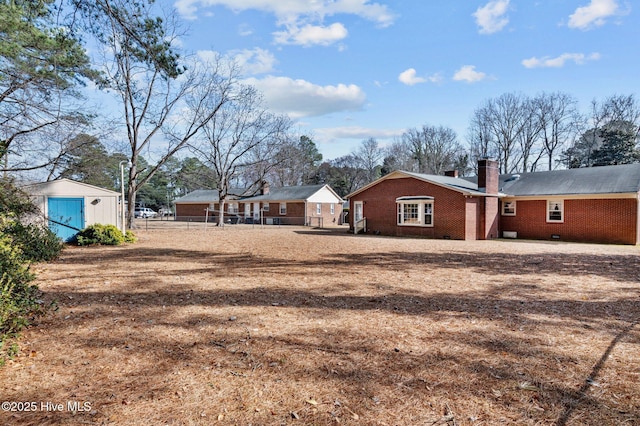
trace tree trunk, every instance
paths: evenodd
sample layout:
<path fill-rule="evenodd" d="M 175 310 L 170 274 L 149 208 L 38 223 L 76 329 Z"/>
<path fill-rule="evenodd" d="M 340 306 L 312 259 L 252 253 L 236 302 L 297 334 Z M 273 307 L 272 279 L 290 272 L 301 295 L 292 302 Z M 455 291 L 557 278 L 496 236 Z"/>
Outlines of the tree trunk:
<path fill-rule="evenodd" d="M 220 197 L 219 204 L 219 213 L 218 226 L 220 227 L 224 226 L 224 212 L 225 204 L 226 200 L 224 199 L 227 197 Z"/>

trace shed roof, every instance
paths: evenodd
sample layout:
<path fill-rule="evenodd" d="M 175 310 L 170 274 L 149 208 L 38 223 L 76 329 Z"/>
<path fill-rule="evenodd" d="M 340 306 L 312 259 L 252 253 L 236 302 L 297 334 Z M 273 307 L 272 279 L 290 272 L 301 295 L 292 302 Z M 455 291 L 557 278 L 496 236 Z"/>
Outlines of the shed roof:
<path fill-rule="evenodd" d="M 23 187 L 27 193 L 34 195 L 65 196 L 116 196 L 121 195 L 117 192 L 85 183 L 65 178 L 55 180 L 46 182 L 30 184 Z"/>

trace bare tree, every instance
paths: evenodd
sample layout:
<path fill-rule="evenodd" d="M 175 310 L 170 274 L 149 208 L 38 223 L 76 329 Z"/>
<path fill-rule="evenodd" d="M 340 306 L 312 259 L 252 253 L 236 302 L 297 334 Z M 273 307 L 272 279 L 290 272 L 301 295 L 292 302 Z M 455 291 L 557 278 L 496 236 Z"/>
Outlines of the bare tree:
<path fill-rule="evenodd" d="M 245 182 L 246 187 L 254 187 L 261 182 L 273 163 L 270 157 L 276 152 L 279 145 L 288 140 L 287 133 L 291 125 L 290 120 L 286 117 L 269 113 L 262 105 L 262 98 L 255 88 L 248 86 L 236 86 L 234 90 L 234 99 L 220 106 L 215 98 L 212 103 L 205 102 L 205 109 L 212 117 L 202 128 L 202 133 L 190 143 L 190 148 L 196 153 L 203 163 L 214 169 L 218 178 L 219 204 L 219 225 L 224 225 L 224 210 L 226 201 L 230 195 L 243 195 L 241 194 L 231 194 L 231 183 L 239 176 L 251 176 L 243 172 L 249 169 L 258 173 L 252 182 Z"/>
<path fill-rule="evenodd" d="M 475 110 L 471 120 L 467 135 L 467 140 L 469 145 L 471 161 L 474 169 L 477 169 L 477 160 L 484 158 L 497 158 L 496 144 L 493 137 L 488 121 L 486 108 L 482 107 Z"/>
<path fill-rule="evenodd" d="M 420 129 L 408 129 L 402 136 L 402 141 L 410 152 L 417 163 L 417 172 L 421 173 L 442 174 L 453 167 L 457 156 L 462 151 L 462 147 L 458 144 L 456 132 L 451 129 L 441 126 L 424 126 Z"/>
<path fill-rule="evenodd" d="M 141 187 L 150 180 L 163 164 L 185 146 L 218 112 L 222 107 L 234 97 L 233 90 L 237 74 L 235 66 L 216 58 L 205 63 L 193 61 L 188 71 L 179 63 L 179 56 L 172 47 L 172 42 L 178 35 L 171 13 L 162 18 L 156 16 L 150 2 L 129 2 L 125 0 L 101 0 L 94 2 L 79 2 L 81 10 L 88 15 L 94 14 L 96 21 L 94 32 L 102 43 L 103 51 L 104 75 L 103 86 L 116 96 L 121 106 L 121 119 L 129 148 L 128 198 L 127 225 L 132 228 L 137 194 Z M 143 151 L 148 152 L 157 159 L 154 165 L 145 170 L 140 170 L 139 163 Z M 142 34 L 138 31 L 145 28 L 149 30 Z"/>
<path fill-rule="evenodd" d="M 574 138 L 580 127 L 581 118 L 577 108 L 577 101 L 571 96 L 562 92 L 550 93 L 552 94 L 543 93 L 534 99 L 535 109 L 541 128 L 542 147 L 548 161 L 548 170 L 552 170 L 559 150 Z"/>
<path fill-rule="evenodd" d="M 543 155 L 543 150 L 541 144 L 541 134 L 543 130 L 541 121 L 536 111 L 538 104 L 533 100 L 527 98 L 523 100 L 522 105 L 523 112 L 521 129 L 517 136 L 520 158 L 516 160 L 516 164 L 521 164 L 520 169 L 523 172 L 532 172 L 536 171 L 539 162 Z"/>
<path fill-rule="evenodd" d="M 360 168 L 364 169 L 366 173 L 366 180 L 369 182 L 376 180 L 380 175 L 381 162 L 383 155 L 378 143 L 373 137 L 362 141 L 359 147 L 352 155 L 357 159 L 360 164 Z"/>
<path fill-rule="evenodd" d="M 518 156 L 520 156 L 518 140 L 519 135 L 523 128 L 527 115 L 526 108 L 523 107 L 525 100 L 521 94 L 506 93 L 495 99 L 491 99 L 485 104 L 483 117 L 491 133 L 499 159 L 502 173 L 510 173 L 515 171 L 519 171 L 521 164 L 518 164 Z"/>
<path fill-rule="evenodd" d="M 388 146 L 383 149 L 384 155 L 381 171 L 381 175 L 386 175 L 393 171 L 398 170 L 413 171 L 417 170 L 416 160 L 412 154 L 410 149 L 405 142 L 401 138 L 397 138 Z"/>

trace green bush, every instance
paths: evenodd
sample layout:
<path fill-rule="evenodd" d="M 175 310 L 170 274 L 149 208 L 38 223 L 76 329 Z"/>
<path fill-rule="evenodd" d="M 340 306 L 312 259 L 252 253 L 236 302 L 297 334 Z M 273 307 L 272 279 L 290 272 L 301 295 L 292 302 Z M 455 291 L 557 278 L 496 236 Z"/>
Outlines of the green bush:
<path fill-rule="evenodd" d="M 127 231 L 125 235 L 114 225 L 92 224 L 80 232 L 77 237 L 78 245 L 84 246 L 89 245 L 119 245 L 126 242 L 135 242 L 136 240 L 135 236 L 131 231 Z"/>
<path fill-rule="evenodd" d="M 64 246 L 59 237 L 44 225 L 30 224 L 25 225 L 17 221 L 9 221 L 5 226 L 4 232 L 11 237 L 15 245 L 21 248 L 23 254 L 24 260 L 37 262 L 44 261 L 50 261 L 58 258 Z"/>
<path fill-rule="evenodd" d="M 31 319 L 44 313 L 46 308 L 39 299 L 42 294 L 34 283 L 35 277 L 30 270 L 30 262 L 51 260 L 59 256 L 63 246 L 60 240 L 42 224 L 36 224 L 31 221 L 40 213 L 29 196 L 19 189 L 8 179 L 0 179 L 0 367 L 4 364 L 6 358 L 12 358 L 18 351 L 18 345 L 14 342 L 22 329 L 30 324 Z"/>
<path fill-rule="evenodd" d="M 4 343 L 8 339 L 15 337 L 22 329 L 29 324 L 29 317 L 42 313 L 44 307 L 38 300 L 40 293 L 36 285 L 31 284 L 35 277 L 29 270 L 29 265 L 24 259 L 24 255 L 18 246 L 14 245 L 12 238 L 8 234 L 0 233 L 0 343 Z M 4 357 L 0 352 L 0 359 Z"/>
<path fill-rule="evenodd" d="M 137 242 L 137 238 L 133 232 L 129 230 L 127 230 L 125 234 L 125 242 L 128 243 L 133 243 Z"/>

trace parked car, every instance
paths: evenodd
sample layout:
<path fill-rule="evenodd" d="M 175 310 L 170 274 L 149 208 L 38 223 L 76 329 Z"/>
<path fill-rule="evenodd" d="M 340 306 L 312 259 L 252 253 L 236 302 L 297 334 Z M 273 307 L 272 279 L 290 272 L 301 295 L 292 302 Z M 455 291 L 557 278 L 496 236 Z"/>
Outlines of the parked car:
<path fill-rule="evenodd" d="M 171 209 L 167 208 L 160 208 L 158 212 L 158 215 L 162 217 L 173 216 L 173 212 Z"/>
<path fill-rule="evenodd" d="M 134 214 L 135 218 L 153 218 L 157 217 L 158 213 L 153 210 L 149 208 L 136 208 Z"/>

